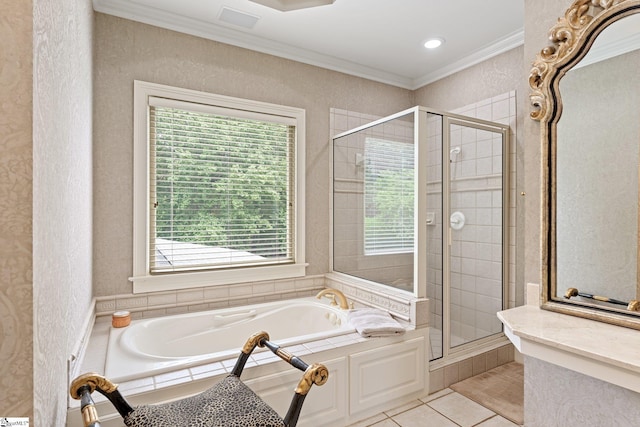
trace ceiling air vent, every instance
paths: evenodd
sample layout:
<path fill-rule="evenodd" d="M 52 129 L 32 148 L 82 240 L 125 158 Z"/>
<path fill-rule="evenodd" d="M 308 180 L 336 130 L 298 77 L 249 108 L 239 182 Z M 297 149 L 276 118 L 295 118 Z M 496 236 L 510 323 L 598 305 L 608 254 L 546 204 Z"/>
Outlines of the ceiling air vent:
<path fill-rule="evenodd" d="M 260 18 L 257 16 L 243 12 L 223 6 L 219 16 L 219 20 L 227 23 L 249 29 L 252 29 L 256 24 Z"/>
<path fill-rule="evenodd" d="M 332 4 L 336 1 L 334 0 L 249 0 L 251 1 L 277 10 L 284 11 L 289 11 Z"/>

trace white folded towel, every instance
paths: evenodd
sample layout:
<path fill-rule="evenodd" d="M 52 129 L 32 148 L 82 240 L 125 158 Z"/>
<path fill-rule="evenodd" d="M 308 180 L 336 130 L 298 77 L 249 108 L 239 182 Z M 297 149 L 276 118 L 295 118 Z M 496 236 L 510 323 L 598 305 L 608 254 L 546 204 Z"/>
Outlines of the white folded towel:
<path fill-rule="evenodd" d="M 348 314 L 348 321 L 352 326 L 356 328 L 357 332 L 364 337 L 382 337 L 403 334 L 405 330 L 402 325 L 390 316 L 390 314 L 382 310 L 374 308 L 351 309 Z"/>

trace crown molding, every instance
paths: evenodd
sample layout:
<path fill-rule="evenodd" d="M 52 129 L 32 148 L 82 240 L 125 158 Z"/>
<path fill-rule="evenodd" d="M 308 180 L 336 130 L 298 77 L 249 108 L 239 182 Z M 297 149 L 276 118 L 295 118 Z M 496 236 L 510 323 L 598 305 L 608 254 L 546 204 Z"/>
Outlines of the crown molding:
<path fill-rule="evenodd" d="M 458 72 L 487 60 L 524 44 L 524 30 L 519 30 L 507 36 L 501 40 L 495 43 L 477 51 L 447 66 L 429 73 L 418 79 L 413 80 L 412 87 L 414 90 Z"/>
<path fill-rule="evenodd" d="M 494 44 L 472 54 L 448 66 L 417 79 L 387 72 L 346 60 L 285 44 L 264 39 L 235 29 L 188 17 L 177 15 L 125 0 L 93 0 L 94 11 L 207 39 L 283 58 L 402 88 L 413 90 L 474 65 L 524 43 L 524 31 L 519 31 Z"/>

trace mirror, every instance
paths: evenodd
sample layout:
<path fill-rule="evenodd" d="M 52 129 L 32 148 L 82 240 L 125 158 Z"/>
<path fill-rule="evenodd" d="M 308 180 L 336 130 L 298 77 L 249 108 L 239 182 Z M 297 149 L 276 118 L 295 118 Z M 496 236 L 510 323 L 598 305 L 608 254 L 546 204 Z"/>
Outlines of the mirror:
<path fill-rule="evenodd" d="M 530 116 L 541 123 L 543 175 L 542 206 L 542 266 L 543 308 L 640 329 L 639 219 L 640 105 L 640 83 L 636 77 L 640 62 L 640 0 L 576 0 L 550 31 L 551 44 L 540 52 L 530 75 L 531 98 L 534 109 Z"/>

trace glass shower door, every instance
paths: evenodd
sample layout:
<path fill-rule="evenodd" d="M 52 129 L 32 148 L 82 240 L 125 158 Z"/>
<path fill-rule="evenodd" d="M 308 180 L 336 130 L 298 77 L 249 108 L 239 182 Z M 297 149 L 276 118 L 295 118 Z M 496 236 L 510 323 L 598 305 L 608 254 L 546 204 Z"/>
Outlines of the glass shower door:
<path fill-rule="evenodd" d="M 443 226 L 447 242 L 443 248 L 443 270 L 445 274 L 444 298 L 449 330 L 445 330 L 444 347 L 453 350 L 468 343 L 489 337 L 502 331 L 502 325 L 495 314 L 504 308 L 507 256 L 506 226 L 506 196 L 508 187 L 505 183 L 503 171 L 508 171 L 506 152 L 507 134 L 505 129 L 468 121 L 446 117 L 443 151 L 443 176 L 449 177 L 443 181 Z"/>

